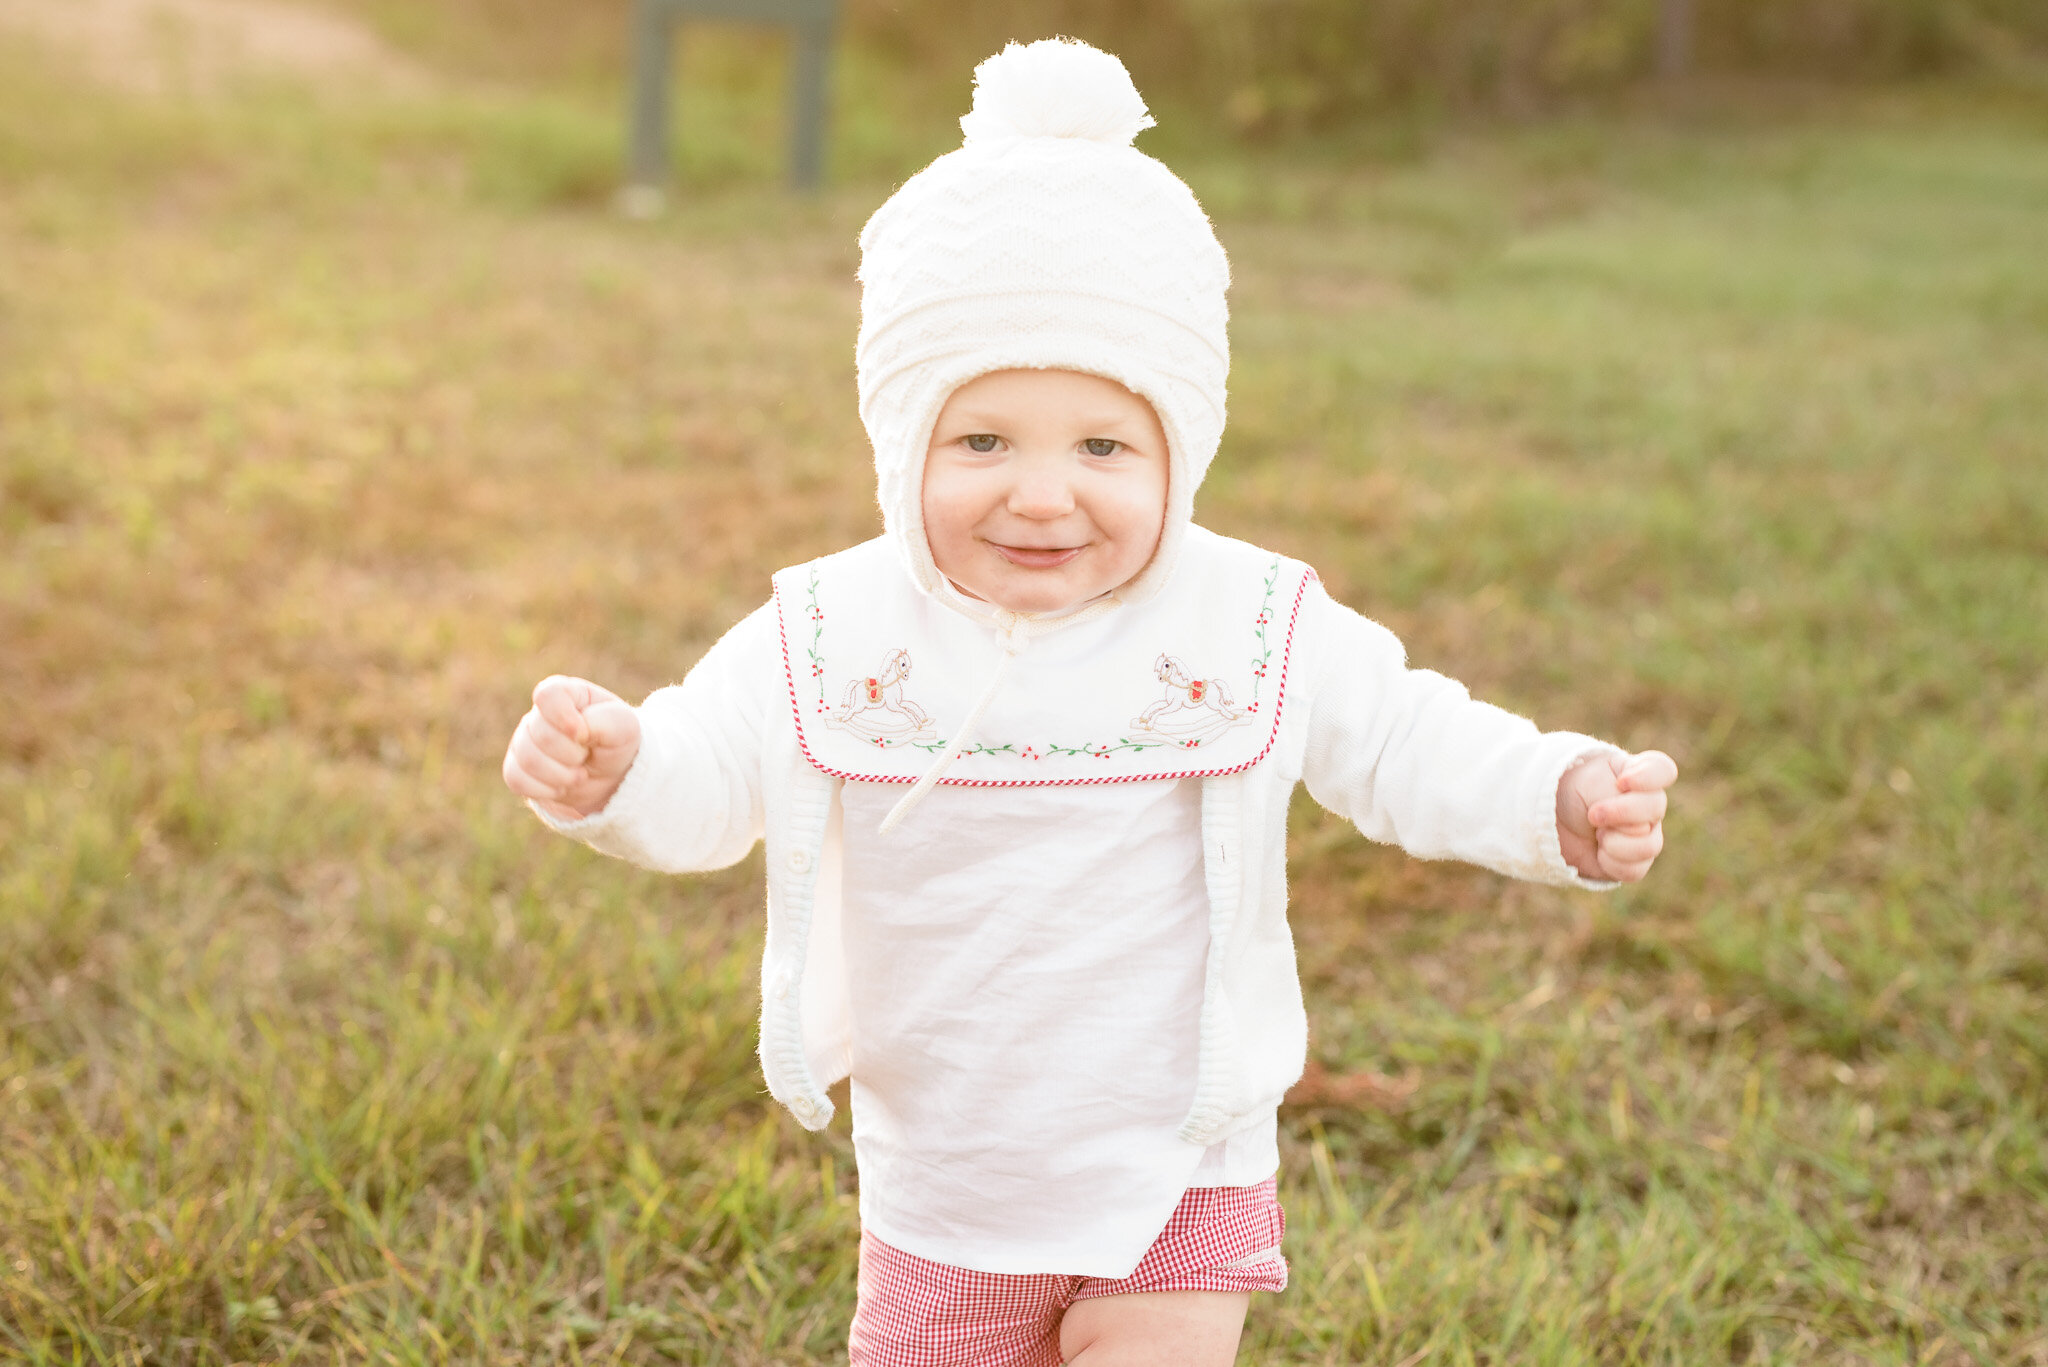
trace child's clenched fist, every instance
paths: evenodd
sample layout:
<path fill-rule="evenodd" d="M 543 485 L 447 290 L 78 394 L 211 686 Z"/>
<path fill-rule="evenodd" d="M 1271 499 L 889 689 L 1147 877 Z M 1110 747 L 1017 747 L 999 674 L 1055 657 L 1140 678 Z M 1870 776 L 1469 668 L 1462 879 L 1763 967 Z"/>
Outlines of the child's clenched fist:
<path fill-rule="evenodd" d="M 501 771 L 509 788 L 557 820 L 576 820 L 603 809 L 631 766 L 640 746 L 640 721 L 634 709 L 608 690 L 580 678 L 550 676 L 535 687 L 532 707 L 514 730 Z"/>
<path fill-rule="evenodd" d="M 1662 822 L 1667 804 L 1665 791 L 1677 778 L 1676 762 L 1660 751 L 1646 751 L 1631 755 L 1613 755 L 1591 759 L 1568 770 L 1560 780 L 1555 807 L 1561 850 L 1567 862 L 1587 878 L 1627 882 L 1641 881 L 1662 849 Z"/>

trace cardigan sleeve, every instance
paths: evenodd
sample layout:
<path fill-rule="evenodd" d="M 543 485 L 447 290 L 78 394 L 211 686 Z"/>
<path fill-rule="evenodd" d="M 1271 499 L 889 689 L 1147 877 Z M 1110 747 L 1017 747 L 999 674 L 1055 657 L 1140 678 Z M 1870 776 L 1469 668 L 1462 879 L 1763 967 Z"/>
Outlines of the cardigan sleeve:
<path fill-rule="evenodd" d="M 1564 773 L 1583 759 L 1619 752 L 1610 744 L 1572 732 L 1540 732 L 1529 720 L 1470 697 L 1463 685 L 1432 671 L 1406 668 L 1404 647 L 1390 631 L 1333 600 L 1317 585 L 1304 607 L 1309 619 L 1311 703 L 1303 776 L 1317 802 L 1354 822 L 1369 839 L 1398 845 L 1422 859 L 1461 859 L 1508 875 L 1557 885 L 1604 889 L 1614 884 L 1583 878 L 1562 856 L 1555 820 L 1556 791 Z"/>
<path fill-rule="evenodd" d="M 764 823 L 763 735 L 765 709 L 774 692 L 762 682 L 779 676 L 772 601 L 738 623 L 698 661 L 681 683 L 656 690 L 637 708 L 642 730 L 641 747 L 619 788 L 602 810 L 579 820 L 565 822 L 534 808 L 545 824 L 602 852 L 662 872 L 694 872 L 726 867 L 744 857 L 761 835 Z"/>

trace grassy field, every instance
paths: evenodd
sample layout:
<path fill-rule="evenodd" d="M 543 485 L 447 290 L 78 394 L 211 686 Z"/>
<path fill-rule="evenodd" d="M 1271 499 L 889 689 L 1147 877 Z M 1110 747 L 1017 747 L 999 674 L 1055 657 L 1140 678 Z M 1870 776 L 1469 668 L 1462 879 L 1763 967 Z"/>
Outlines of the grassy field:
<path fill-rule="evenodd" d="M 502 740 L 538 675 L 575 670 L 634 695 L 672 679 L 791 562 L 868 535 L 878 525 L 852 387 L 854 235 L 890 180 L 947 131 L 864 119 L 854 72 L 841 185 L 808 203 L 769 186 L 770 105 L 738 89 L 727 134 L 699 101 L 689 195 L 668 220 L 635 225 L 602 209 L 615 129 L 601 102 L 452 84 L 354 106 L 268 87 L 174 101 L 80 84 L 59 55 L 0 39 L 0 1358 L 40 1362 L 842 1361 L 857 1227 L 847 1135 L 809 1136 L 765 1101 L 752 1055 L 760 865 L 685 881 L 643 875 L 546 836 L 497 784 Z M 1254 1304 L 1244 1361 L 1371 1364 L 2048 1363 L 2048 115 L 1986 98 L 1924 92 L 1759 114 L 1564 122 L 1391 145 L 1176 153 L 1236 261 L 1233 421 L 1200 515 L 1316 564 L 1337 596 L 1400 631 L 1415 658 L 1545 722 L 1669 749 L 1685 767 L 1665 858 L 1646 887 L 1604 897 L 1536 889 L 1378 849 L 1302 802 L 1291 857 L 1316 1059 L 1334 1081 L 1283 1117 L 1293 1287 Z M 1346 1079 L 1399 1078 L 1347 1105 Z"/>

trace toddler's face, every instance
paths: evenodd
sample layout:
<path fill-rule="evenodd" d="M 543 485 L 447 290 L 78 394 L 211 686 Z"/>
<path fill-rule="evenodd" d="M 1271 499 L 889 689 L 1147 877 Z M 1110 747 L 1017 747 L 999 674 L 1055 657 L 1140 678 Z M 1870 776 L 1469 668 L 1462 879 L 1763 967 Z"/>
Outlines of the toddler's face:
<path fill-rule="evenodd" d="M 1159 544 L 1165 515 L 1169 462 L 1166 438 L 1151 404 L 1114 381 L 1069 370 L 1012 370 L 986 374 L 955 389 L 938 417 L 927 454 L 921 504 L 928 542 L 938 569 L 964 592 L 1016 612 L 1055 612 L 1116 588 L 1142 571 Z"/>

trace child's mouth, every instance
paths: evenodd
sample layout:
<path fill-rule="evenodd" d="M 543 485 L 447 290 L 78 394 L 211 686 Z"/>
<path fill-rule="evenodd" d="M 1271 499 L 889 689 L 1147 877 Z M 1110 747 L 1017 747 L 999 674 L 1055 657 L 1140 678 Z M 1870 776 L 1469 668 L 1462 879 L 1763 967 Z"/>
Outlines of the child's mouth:
<path fill-rule="evenodd" d="M 991 542 L 991 546 L 1010 563 L 1027 568 L 1053 568 L 1067 563 L 1080 554 L 1085 547 L 1043 548 L 1010 546 Z"/>

